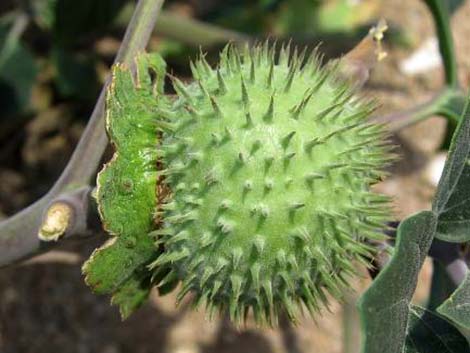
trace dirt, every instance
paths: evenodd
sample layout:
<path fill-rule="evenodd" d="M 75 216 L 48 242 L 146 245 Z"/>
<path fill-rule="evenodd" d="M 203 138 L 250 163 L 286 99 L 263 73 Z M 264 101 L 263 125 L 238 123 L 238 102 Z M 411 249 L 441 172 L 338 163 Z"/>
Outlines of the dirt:
<path fill-rule="evenodd" d="M 93 295 L 83 282 L 79 265 L 101 240 L 96 239 L 67 247 L 75 254 L 54 252 L 21 266 L 10 267 L 0 271 L 0 352 L 5 353 L 95 353 L 147 352 L 164 353 L 234 353 L 238 352 L 277 353 L 337 353 L 342 352 L 342 330 L 344 308 L 349 312 L 361 290 L 370 283 L 366 275 L 354 283 L 357 293 L 349 293 L 347 304 L 334 303 L 315 321 L 308 318 L 302 319 L 296 328 L 284 323 L 280 329 L 259 329 L 250 324 L 245 328 L 237 329 L 222 318 L 209 322 L 203 312 L 190 310 L 185 303 L 176 309 L 173 295 L 159 297 L 154 293 L 148 303 L 125 322 L 121 321 L 116 307 L 109 306 L 109 298 Z M 442 70 L 438 68 L 420 76 L 408 77 L 400 72 L 397 64 L 433 33 L 431 20 L 425 6 L 419 1 L 389 0 L 381 3 L 380 15 L 404 30 L 411 41 L 411 48 L 389 47 L 389 57 L 375 69 L 366 91 L 376 96 L 383 105 L 378 114 L 398 111 L 428 99 L 442 85 Z M 35 122 L 33 126 L 18 134 L 28 134 L 39 129 L 44 135 L 33 134 L 20 146 L 11 145 L 11 149 L 22 154 L 25 165 L 21 168 L 2 162 L 0 169 L 0 213 L 10 214 L 27 204 L 44 191 L 61 170 L 84 124 L 68 126 L 66 120 L 59 121 L 53 117 L 49 121 Z M 422 209 L 429 208 L 434 189 L 424 176 L 426 166 L 439 147 L 445 131 L 445 122 L 439 118 L 433 118 L 402 131 L 392 138 L 402 159 L 391 169 L 391 176 L 377 188 L 394 197 L 394 217 L 398 219 Z M 470 17 L 470 3 L 466 3 L 454 16 L 453 25 L 459 61 L 459 74 L 463 84 L 467 86 L 470 67 L 469 43 L 470 23 L 464 19 Z M 419 303 L 425 303 L 431 269 L 428 263 L 423 269 L 415 299 Z M 354 323 L 353 335 L 358 342 L 357 315 L 348 316 Z M 6 145 L 0 152 L 0 161 L 8 152 Z M 40 184 L 33 190 L 31 180 Z M 33 153 L 39 149 L 45 154 Z"/>

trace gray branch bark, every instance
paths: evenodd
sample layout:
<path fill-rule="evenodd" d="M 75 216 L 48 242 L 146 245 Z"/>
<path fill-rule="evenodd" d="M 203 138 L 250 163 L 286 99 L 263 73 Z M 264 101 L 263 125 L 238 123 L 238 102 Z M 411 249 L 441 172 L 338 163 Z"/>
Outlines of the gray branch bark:
<path fill-rule="evenodd" d="M 0 267 L 8 265 L 48 249 L 51 245 L 45 243 L 38 238 L 38 233 L 44 216 L 50 205 L 66 191 L 88 186 L 92 181 L 100 164 L 101 159 L 108 142 L 105 130 L 104 113 L 106 90 L 110 80 L 109 77 L 101 92 L 88 124 L 67 166 L 60 177 L 48 193 L 35 203 L 6 220 L 0 223 Z M 114 62 L 124 62 L 132 67 L 133 59 L 138 52 L 144 50 L 149 40 L 153 30 L 159 13 L 163 4 L 163 0 L 139 0 L 125 35 L 119 51 Z M 90 198 L 86 198 L 81 202 L 89 202 Z M 86 209 L 89 205 L 81 205 Z"/>

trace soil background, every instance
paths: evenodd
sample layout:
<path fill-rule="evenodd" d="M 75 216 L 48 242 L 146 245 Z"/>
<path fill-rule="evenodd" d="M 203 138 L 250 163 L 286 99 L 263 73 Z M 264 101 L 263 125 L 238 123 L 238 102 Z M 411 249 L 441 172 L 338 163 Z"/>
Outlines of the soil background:
<path fill-rule="evenodd" d="M 176 309 L 173 295 L 158 297 L 155 293 L 143 307 L 123 323 L 116 307 L 109 306 L 109 298 L 93 295 L 83 282 L 81 263 L 105 237 L 101 236 L 65 247 L 20 265 L 0 270 L 0 353 L 119 353 L 123 352 L 144 353 L 285 353 L 343 353 L 343 337 L 342 328 L 346 320 L 351 323 L 353 340 L 359 341 L 359 325 L 353 303 L 369 282 L 366 272 L 354 285 L 356 291 L 346 294 L 346 303 L 334 303 L 315 321 L 305 317 L 296 328 L 283 321 L 279 329 L 260 329 L 250 324 L 243 328 L 235 328 L 223 317 L 209 323 L 203 311 L 192 311 L 186 302 Z M 0 144 L 0 217 L 5 217 L 20 209 L 45 192 L 65 164 L 85 124 L 67 120 L 59 106 L 56 113 L 44 120 L 33 120 L 11 140 Z M 382 103 L 378 115 L 402 110 L 429 99 L 442 85 L 442 71 L 440 67 L 416 76 L 408 76 L 399 71 L 399 63 L 434 34 L 430 15 L 420 0 L 389 0 L 381 2 L 380 14 L 392 25 L 404 29 L 412 44 L 409 48 L 388 48 L 388 57 L 376 69 L 365 89 Z M 400 159 L 390 171 L 392 175 L 377 188 L 394 197 L 395 218 L 399 219 L 421 209 L 428 208 L 435 188 L 426 176 L 429 163 L 435 158 L 444 136 L 446 122 L 436 117 L 402 131 L 393 137 Z M 458 54 L 460 79 L 463 86 L 467 87 L 470 68 L 470 4 L 468 0 L 453 16 L 453 28 Z M 425 303 L 431 270 L 428 262 L 421 274 L 415 302 Z M 11 161 L 11 151 L 21 149 L 22 161 Z M 47 132 L 51 124 L 57 130 L 53 136 Z"/>

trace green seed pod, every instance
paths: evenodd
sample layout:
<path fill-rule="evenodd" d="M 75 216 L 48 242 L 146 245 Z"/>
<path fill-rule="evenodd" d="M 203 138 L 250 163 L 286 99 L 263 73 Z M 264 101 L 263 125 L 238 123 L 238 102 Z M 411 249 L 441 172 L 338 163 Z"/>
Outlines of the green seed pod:
<path fill-rule="evenodd" d="M 316 54 L 304 61 L 305 54 L 290 53 L 288 48 L 282 48 L 278 61 L 274 59 L 275 49 L 267 45 L 240 52 L 229 45 L 222 53 L 219 67 L 212 70 L 203 57 L 192 66 L 195 81 L 187 85 L 175 78 L 172 82 L 178 97 L 171 102 L 162 104 L 159 119 L 163 131 L 158 147 L 163 167 L 159 176 L 171 192 L 162 208 L 162 230 L 158 232 L 158 243 L 163 245 L 164 251 L 151 265 L 157 277 L 166 272 L 163 283 L 182 281 L 179 299 L 192 292 L 197 304 L 205 304 L 209 311 L 228 311 L 233 321 L 241 322 L 252 311 L 257 322 L 273 324 L 283 310 L 294 321 L 303 303 L 312 314 L 327 303 L 327 293 L 339 298 L 348 277 L 356 274 L 355 261 L 364 262 L 371 249 L 365 240 L 382 238 L 383 225 L 390 212 L 386 197 L 372 193 L 369 187 L 382 176 L 381 168 L 391 160 L 383 126 L 367 122 L 373 107 L 356 96 L 348 86 L 338 80 L 333 67 L 320 68 Z"/>

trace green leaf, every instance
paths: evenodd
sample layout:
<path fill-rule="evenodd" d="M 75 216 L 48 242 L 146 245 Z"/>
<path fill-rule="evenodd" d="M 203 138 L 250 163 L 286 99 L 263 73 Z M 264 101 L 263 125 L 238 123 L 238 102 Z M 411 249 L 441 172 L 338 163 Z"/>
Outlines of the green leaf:
<path fill-rule="evenodd" d="M 96 63 L 94 59 L 91 55 L 83 53 L 78 53 L 59 47 L 55 47 L 51 52 L 51 60 L 56 69 L 56 76 L 55 80 L 59 91 L 63 96 L 68 97 L 73 96 L 82 99 L 94 99 L 97 95 L 99 87 L 95 65 Z"/>
<path fill-rule="evenodd" d="M 428 310 L 434 310 L 446 300 L 453 293 L 456 288 L 456 286 L 453 281 L 449 276 L 444 266 L 439 261 L 435 260 L 433 262 L 433 272 L 430 292 L 430 296 L 429 301 L 427 307 Z"/>
<path fill-rule="evenodd" d="M 468 272 L 466 278 L 448 300 L 447 300 L 436 310 L 441 314 L 447 318 L 461 327 L 470 330 L 470 272 Z"/>
<path fill-rule="evenodd" d="M 450 146 L 449 153 L 442 176 L 440 180 L 433 206 L 433 210 L 438 214 L 438 221 L 436 237 L 439 239 L 451 242 L 463 242 L 470 241 L 470 142 L 470 112 L 468 98 L 463 114 L 453 138 Z"/>
<path fill-rule="evenodd" d="M 33 55 L 27 47 L 22 44 L 19 37 L 19 33 L 15 33 L 14 28 L 0 23 L 0 100 L 1 114 L 4 115 L 20 113 L 27 111 L 30 106 L 31 94 L 38 72 L 36 63 Z"/>
<path fill-rule="evenodd" d="M 147 273 L 146 266 L 157 255 L 153 240 L 148 234 L 154 228 L 154 218 L 157 202 L 156 192 L 157 180 L 156 162 L 157 158 L 157 134 L 155 120 L 155 110 L 159 99 L 165 99 L 160 95 L 165 69 L 165 64 L 159 55 L 140 54 L 136 60 L 137 77 L 134 83 L 130 69 L 121 64 L 114 66 L 113 79 L 107 94 L 107 129 L 111 142 L 115 148 L 115 153 L 112 159 L 98 175 L 97 186 L 97 195 L 98 207 L 105 230 L 114 237 L 102 247 L 94 251 L 90 258 L 83 266 L 83 271 L 86 276 L 85 281 L 97 293 L 114 293 L 113 302 L 119 304 L 124 317 L 128 316 L 145 298 L 150 285 L 149 281 L 145 282 L 148 287 L 142 286 L 142 273 Z"/>
<path fill-rule="evenodd" d="M 363 353 L 401 353 L 404 346 L 411 299 L 416 287 L 418 275 L 430 246 L 435 232 L 436 222 L 436 217 L 434 213 L 429 211 L 423 211 L 408 218 L 401 223 L 397 233 L 397 242 L 393 258 L 379 274 L 372 284 L 360 299 L 358 304 L 360 311 L 362 325 L 364 334 Z"/>
<path fill-rule="evenodd" d="M 445 0 L 445 2 L 449 11 L 449 13 L 453 14 L 456 11 L 462 6 L 465 1 L 463 0 Z"/>
<path fill-rule="evenodd" d="M 83 0 L 79 1 L 65 0 L 34 0 L 33 5 L 34 14 L 38 23 L 45 28 L 52 30 L 55 37 L 55 43 L 63 45 L 76 45 L 78 37 L 82 37 L 88 35 L 92 35 L 96 36 L 99 32 L 109 27 L 112 22 L 120 12 L 128 0 Z"/>
<path fill-rule="evenodd" d="M 469 353 L 469 345 L 465 338 L 457 329 L 444 319 L 433 312 L 417 306 L 412 305 L 410 308 L 408 333 L 406 339 L 406 344 L 404 353 Z"/>
<path fill-rule="evenodd" d="M 59 0 L 29 0 L 30 4 L 35 21 L 42 27 L 46 29 L 50 29 L 53 27 L 55 19 L 55 9 Z"/>

